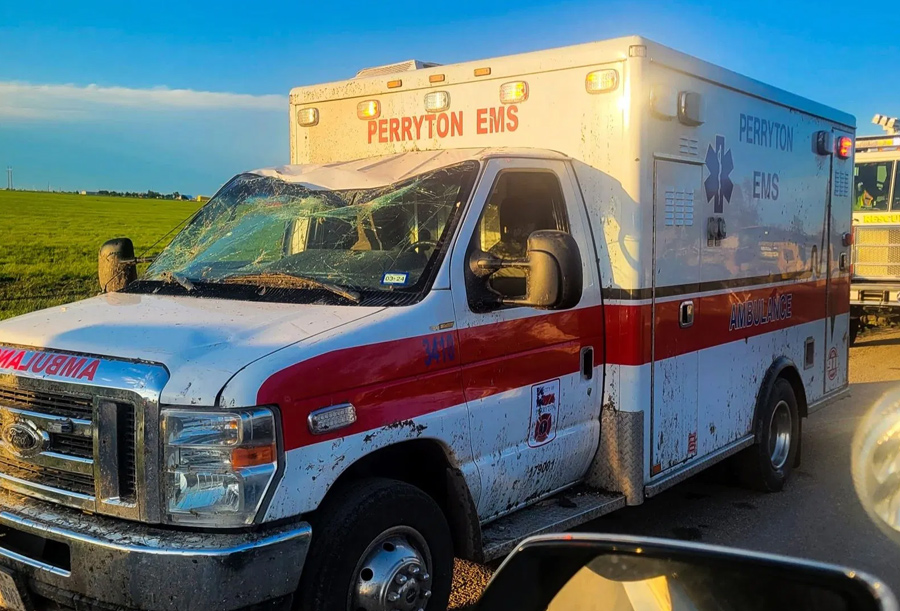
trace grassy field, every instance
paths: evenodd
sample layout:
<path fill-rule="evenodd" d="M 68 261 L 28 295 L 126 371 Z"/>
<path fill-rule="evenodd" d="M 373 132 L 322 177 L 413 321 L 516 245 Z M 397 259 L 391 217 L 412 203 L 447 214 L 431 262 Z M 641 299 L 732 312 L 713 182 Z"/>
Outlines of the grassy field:
<path fill-rule="evenodd" d="M 0 319 L 98 294 L 97 260 L 100 244 L 113 237 L 129 237 L 134 241 L 136 253 L 140 254 L 195 211 L 201 205 L 197 202 L 156 200 L 14 191 L 0 191 Z M 147 253 L 155 254 L 174 236 L 174 232 Z"/>

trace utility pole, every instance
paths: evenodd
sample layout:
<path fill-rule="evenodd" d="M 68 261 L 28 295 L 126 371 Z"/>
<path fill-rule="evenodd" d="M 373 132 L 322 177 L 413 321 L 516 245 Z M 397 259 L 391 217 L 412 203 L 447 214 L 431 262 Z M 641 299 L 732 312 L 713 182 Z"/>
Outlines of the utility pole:
<path fill-rule="evenodd" d="M 13 185 L 13 169 L 10 165 L 7 168 L 7 190 L 13 190 L 14 186 Z"/>

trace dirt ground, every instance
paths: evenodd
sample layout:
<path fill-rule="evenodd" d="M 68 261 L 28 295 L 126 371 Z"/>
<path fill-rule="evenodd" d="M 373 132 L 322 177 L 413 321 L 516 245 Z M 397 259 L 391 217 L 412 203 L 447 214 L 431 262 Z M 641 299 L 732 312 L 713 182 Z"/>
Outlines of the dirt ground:
<path fill-rule="evenodd" d="M 850 350 L 850 383 L 855 384 L 877 382 L 896 381 L 900 380 L 900 329 L 895 328 L 887 329 L 876 328 L 866 330 L 860 334 L 855 345 Z"/>

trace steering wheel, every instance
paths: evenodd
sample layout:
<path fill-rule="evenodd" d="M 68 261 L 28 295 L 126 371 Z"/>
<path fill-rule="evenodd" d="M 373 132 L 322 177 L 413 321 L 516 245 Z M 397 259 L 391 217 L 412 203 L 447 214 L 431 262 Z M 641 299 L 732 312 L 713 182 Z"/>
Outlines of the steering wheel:
<path fill-rule="evenodd" d="M 437 247 L 437 242 L 432 240 L 420 240 L 409 244 L 401 248 L 401 254 L 410 250 L 416 250 L 422 246 L 429 246 L 433 248 Z"/>

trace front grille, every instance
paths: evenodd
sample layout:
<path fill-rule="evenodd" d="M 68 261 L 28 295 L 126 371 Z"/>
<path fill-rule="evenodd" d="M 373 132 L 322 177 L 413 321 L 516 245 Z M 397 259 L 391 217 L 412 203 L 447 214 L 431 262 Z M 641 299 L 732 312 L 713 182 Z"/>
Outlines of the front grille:
<path fill-rule="evenodd" d="M 19 388 L 0 387 L 0 405 L 28 409 L 44 413 L 69 418 L 92 419 L 93 403 L 91 397 L 80 397 L 68 395 L 35 391 Z"/>
<path fill-rule="evenodd" d="M 125 519 L 156 522 L 160 520 L 158 465 L 159 461 L 159 396 L 168 380 L 168 374 L 163 365 L 98 358 L 99 365 L 93 368 L 98 385 L 47 373 L 41 378 L 31 371 L 0 373 L 0 489 L 35 497 L 79 510 Z"/>
<path fill-rule="evenodd" d="M 119 405 L 117 416 L 118 477 L 119 497 L 128 502 L 134 501 L 137 486 L 136 477 L 136 435 L 135 416 L 133 407 L 129 405 Z"/>
<path fill-rule="evenodd" d="M 65 455 L 93 459 L 93 442 L 91 438 L 59 433 L 51 434 L 50 450 Z"/>
<path fill-rule="evenodd" d="M 900 227 L 856 227 L 855 231 L 853 251 L 854 275 L 859 278 L 877 279 L 900 278 Z"/>
<path fill-rule="evenodd" d="M 17 479 L 79 494 L 90 496 L 94 496 L 94 480 L 93 475 L 80 474 L 55 468 L 39 466 L 11 456 L 4 452 L 0 454 L 0 473 Z"/>
<path fill-rule="evenodd" d="M 48 392 L 29 388 L 0 386 L 0 427 L 24 426 L 38 430 L 38 435 L 45 437 L 40 453 L 34 456 L 23 456 L 3 442 L 0 446 L 0 484 L 21 490 L 22 482 L 48 487 L 64 495 L 78 494 L 94 497 L 95 491 L 93 460 L 94 456 L 93 399 L 89 397 Z"/>

